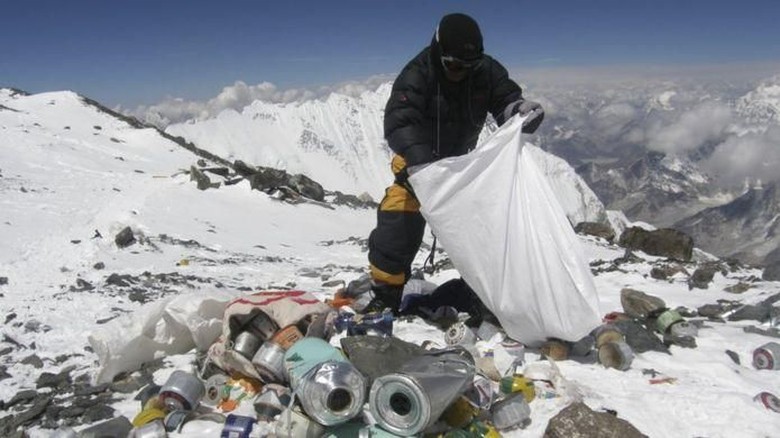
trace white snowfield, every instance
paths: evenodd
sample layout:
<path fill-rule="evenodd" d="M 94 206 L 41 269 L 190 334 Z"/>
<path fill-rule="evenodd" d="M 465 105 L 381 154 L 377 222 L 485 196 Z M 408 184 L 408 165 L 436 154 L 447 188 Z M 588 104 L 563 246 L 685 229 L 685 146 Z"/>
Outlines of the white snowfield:
<path fill-rule="evenodd" d="M 38 376 L 45 371 L 55 373 L 72 366 L 71 376 L 98 374 L 97 355 L 87 350 L 87 337 L 108 327 L 101 320 L 116 316 L 109 326 L 130 318 L 142 318 L 164 299 L 183 294 L 241 295 L 242 290 L 291 286 L 313 292 L 324 300 L 337 289 L 323 286 L 323 278 L 354 280 L 366 266 L 366 253 L 350 237 L 366 238 L 375 224 L 375 211 L 338 207 L 330 209 L 311 204 L 289 205 L 250 188 L 247 182 L 200 192 L 181 170 L 192 166 L 198 158 L 158 135 L 154 130 L 137 130 L 83 103 L 73 93 L 48 93 L 25 97 L 0 89 L 0 273 L 9 283 L 0 287 L 0 318 L 8 319 L 1 332 L 24 347 L 13 346 L 6 338 L 0 340 L 0 348 L 13 347 L 0 361 L 11 377 L 0 381 L 0 399 L 7 401 L 22 389 L 34 389 Z M 755 370 L 751 364 L 753 349 L 773 339 L 741 330 L 752 321 L 722 323 L 705 321 L 694 350 L 672 346 L 669 355 L 655 352 L 639 353 L 628 371 L 622 372 L 572 360 L 557 362 L 567 386 L 564 396 L 532 401 L 532 423 L 524 430 L 507 432 L 505 436 L 542 436 L 549 420 L 577 396 L 595 410 L 611 409 L 649 437 L 778 437 L 780 414 L 766 409 L 752 398 L 763 390 L 780 396 L 780 371 Z M 644 261 L 620 265 L 620 269 L 595 276 L 602 312 L 621 311 L 620 290 L 627 286 L 663 298 L 669 306 L 698 307 L 721 299 L 755 303 L 780 292 L 780 283 L 757 281 L 741 296 L 723 291 L 726 287 L 761 276 L 759 270 L 745 269 L 724 276 L 718 273 L 708 289 L 690 289 L 680 274 L 669 281 L 654 280 L 649 274 L 656 257 L 639 254 Z M 169 293 L 144 304 L 104 293 L 106 278 L 113 273 L 139 276 L 146 271 L 196 277 L 185 285 L 172 285 Z M 430 339 L 443 344 L 443 333 L 419 320 L 396 323 L 395 335 L 417 343 Z M 624 256 L 624 250 L 594 238 L 579 237 L 588 261 L 611 260 Z M 217 437 L 221 426 L 196 420 L 170 436 Z M 154 374 L 160 385 L 174 369 L 187 369 L 195 356 L 193 351 L 166 358 L 167 367 Z M 122 250 L 114 244 L 114 235 L 128 225 L 142 241 Z M 130 395 L 114 405 L 117 414 L 133 418 L 141 407 Z M 44 361 L 42 370 L 19 362 L 34 353 Z M 459 274 L 449 269 L 429 279 L 439 284 Z M 29 431 L 31 437 L 46 437 L 52 431 L 36 428 Z M 179 245 L 161 235 L 185 241 L 195 240 L 199 245 Z M 725 350 L 736 352 L 741 364 L 731 361 Z M 671 383 L 651 384 L 650 379 L 672 378 Z M 540 356 L 532 349 L 526 359 L 536 361 Z M 94 290 L 82 290 L 85 281 L 95 286 Z M 427 254 L 421 253 L 416 261 L 420 265 Z M 642 372 L 651 369 L 658 373 L 655 377 Z M 100 261 L 104 269 L 93 268 Z"/>

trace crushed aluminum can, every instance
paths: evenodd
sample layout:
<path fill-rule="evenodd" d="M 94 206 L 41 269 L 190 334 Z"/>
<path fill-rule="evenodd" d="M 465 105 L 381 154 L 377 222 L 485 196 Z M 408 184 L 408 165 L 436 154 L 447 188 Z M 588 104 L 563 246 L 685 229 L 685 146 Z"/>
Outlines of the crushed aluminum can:
<path fill-rule="evenodd" d="M 196 408 L 205 394 L 205 387 L 201 381 L 195 376 L 180 370 L 176 370 L 171 375 L 161 389 L 159 396 L 160 400 L 166 407 L 169 411 L 180 410 L 192 410 Z"/>
<path fill-rule="evenodd" d="M 252 417 L 231 414 L 227 416 L 220 438 L 249 438 L 250 434 L 252 431 L 255 421 Z"/>
<path fill-rule="evenodd" d="M 522 393 L 514 393 L 495 403 L 491 409 L 492 421 L 495 427 L 500 431 L 526 427 L 531 421 L 530 415 L 531 410 L 529 405 Z"/>
<path fill-rule="evenodd" d="M 457 345 L 473 345 L 477 342 L 477 337 L 476 333 L 462 322 L 458 322 L 453 324 L 445 331 L 444 336 L 445 343 L 450 346 Z"/>
<path fill-rule="evenodd" d="M 780 413 L 780 399 L 774 395 L 768 392 L 762 392 L 754 397 L 754 400 L 762 403 L 766 408 L 775 412 Z"/>
<path fill-rule="evenodd" d="M 767 370 L 776 370 L 780 369 L 780 344 L 773 342 L 769 342 L 755 349 L 753 353 L 753 364 L 756 369 Z"/>
<path fill-rule="evenodd" d="M 599 362 L 607 368 L 614 368 L 623 371 L 629 369 L 634 357 L 633 351 L 627 343 L 620 341 L 622 342 L 609 342 L 601 346 L 598 351 Z"/>

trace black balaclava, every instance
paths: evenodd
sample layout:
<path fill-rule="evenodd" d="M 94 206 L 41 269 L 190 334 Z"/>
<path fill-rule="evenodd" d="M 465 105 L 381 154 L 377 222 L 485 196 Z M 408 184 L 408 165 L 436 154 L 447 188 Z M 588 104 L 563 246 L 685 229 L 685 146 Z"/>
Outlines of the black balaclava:
<path fill-rule="evenodd" d="M 455 57 L 467 61 L 473 60 L 482 56 L 483 50 L 483 40 L 481 32 L 477 23 L 474 19 L 467 15 L 459 13 L 447 14 L 442 18 L 437 28 L 435 38 L 441 50 L 441 54 Z"/>

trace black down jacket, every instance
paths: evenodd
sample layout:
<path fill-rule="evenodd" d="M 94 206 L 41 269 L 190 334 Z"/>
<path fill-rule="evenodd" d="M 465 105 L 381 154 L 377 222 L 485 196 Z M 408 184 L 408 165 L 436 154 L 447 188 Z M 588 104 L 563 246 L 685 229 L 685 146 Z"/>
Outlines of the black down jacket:
<path fill-rule="evenodd" d="M 489 111 L 500 126 L 507 116 L 503 113 L 509 105 L 522 99 L 522 89 L 509 78 L 506 69 L 497 61 L 486 55 L 480 67 L 459 83 L 446 80 L 441 63 L 439 45 L 434 41 L 406 65 L 393 84 L 392 92 L 385 109 L 384 133 L 391 149 L 405 158 L 409 166 L 445 157 L 463 155 L 474 148 Z"/>

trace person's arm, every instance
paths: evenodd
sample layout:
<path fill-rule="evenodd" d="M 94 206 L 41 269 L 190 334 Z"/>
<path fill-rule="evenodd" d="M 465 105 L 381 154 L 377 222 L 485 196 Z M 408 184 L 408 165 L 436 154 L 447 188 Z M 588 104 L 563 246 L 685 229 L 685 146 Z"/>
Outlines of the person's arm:
<path fill-rule="evenodd" d="M 427 89 L 427 82 L 421 70 L 410 63 L 399 75 L 394 83 L 390 98 L 385 109 L 384 128 L 385 136 L 391 149 L 404 158 L 408 166 L 425 163 L 433 160 L 432 135 L 430 121 L 426 119 L 425 112 Z"/>
<path fill-rule="evenodd" d="M 522 95 L 522 91 L 519 85 L 508 77 L 508 72 L 501 64 L 491 58 L 490 65 L 491 82 L 494 88 L 493 89 L 490 112 L 500 126 L 515 114 L 528 117 L 523 124 L 522 132 L 527 133 L 534 133 L 544 119 L 544 111 L 542 107 L 539 103 L 527 100 Z"/>

